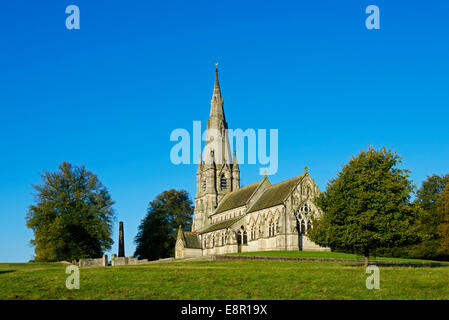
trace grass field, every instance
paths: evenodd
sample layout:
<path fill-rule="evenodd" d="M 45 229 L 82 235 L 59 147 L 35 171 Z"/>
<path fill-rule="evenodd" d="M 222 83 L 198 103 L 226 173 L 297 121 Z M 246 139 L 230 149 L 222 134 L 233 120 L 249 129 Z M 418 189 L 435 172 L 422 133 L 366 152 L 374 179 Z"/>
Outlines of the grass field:
<path fill-rule="evenodd" d="M 337 252 L 325 252 L 303 251 L 260 251 L 256 252 L 245 252 L 229 254 L 230 255 L 253 256 L 285 257 L 311 258 L 328 258 L 347 259 L 362 260 L 365 258 L 363 256 L 359 255 Z M 391 257 L 370 257 L 370 259 L 378 260 L 399 261 L 422 262 L 442 262 L 440 261 L 425 260 L 415 259 L 393 258 Z"/>
<path fill-rule="evenodd" d="M 80 290 L 68 290 L 65 286 L 66 276 L 65 271 L 66 265 L 55 263 L 0 264 L 0 299 L 449 299 L 449 267 L 380 267 L 380 290 L 367 290 L 365 284 L 367 275 L 364 268 L 353 263 L 317 262 L 245 261 L 212 261 L 180 262 L 133 266 L 107 267 L 89 267 L 80 269 Z"/>

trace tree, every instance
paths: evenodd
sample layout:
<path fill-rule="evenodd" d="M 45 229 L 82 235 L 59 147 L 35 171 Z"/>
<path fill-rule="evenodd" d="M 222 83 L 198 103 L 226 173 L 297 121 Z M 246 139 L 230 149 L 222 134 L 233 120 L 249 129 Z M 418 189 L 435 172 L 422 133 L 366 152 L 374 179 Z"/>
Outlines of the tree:
<path fill-rule="evenodd" d="M 440 223 L 437 228 L 437 233 L 439 237 L 439 244 L 438 248 L 437 253 L 443 255 L 447 257 L 449 256 L 449 183 L 448 183 L 436 203 L 437 213 L 440 219 Z"/>
<path fill-rule="evenodd" d="M 142 221 L 138 228 L 138 233 L 135 239 L 136 247 L 134 256 L 139 258 L 153 260 L 168 257 L 174 255 L 174 249 L 177 233 L 177 229 L 180 225 L 185 230 L 190 229 L 193 210 L 192 203 L 189 199 L 188 193 L 184 190 L 179 190 L 171 189 L 160 194 L 150 203 L 145 217 Z"/>
<path fill-rule="evenodd" d="M 108 250 L 114 242 L 111 238 L 114 213 L 112 206 L 114 204 L 107 190 L 101 183 L 96 175 L 86 170 L 84 166 L 73 166 L 69 163 L 64 161 L 59 167 L 59 171 L 53 173 L 46 171 L 41 176 L 44 184 L 32 186 L 36 191 L 35 200 L 36 204 L 30 206 L 26 218 L 26 225 L 33 230 L 35 239 L 30 242 L 35 246 L 36 261 L 48 261 L 69 260 L 91 257 L 101 257 L 104 251 Z"/>
<path fill-rule="evenodd" d="M 439 251 L 439 245 L 440 237 L 437 229 L 441 222 L 441 216 L 438 212 L 437 207 L 437 203 L 442 194 L 445 189 L 445 186 L 449 184 L 449 174 L 440 176 L 436 174 L 430 176 L 423 182 L 421 187 L 417 192 L 417 196 L 414 202 L 420 209 L 420 213 L 418 217 L 418 231 L 422 236 L 422 241 L 407 248 L 408 257 L 430 259 L 439 259 L 443 258 L 441 249 Z"/>
<path fill-rule="evenodd" d="M 414 188 L 409 179 L 409 170 L 396 168 L 402 161 L 398 155 L 384 148 L 377 150 L 371 147 L 366 151 L 362 150 L 358 156 L 350 159 L 349 163 L 344 166 L 338 176 L 330 181 L 327 186 L 327 190 L 316 199 L 316 203 L 323 211 L 322 215 L 313 219 L 313 227 L 309 234 L 311 240 L 321 245 L 344 251 L 348 251 L 361 254 L 365 257 L 365 264 L 369 263 L 370 254 L 378 248 L 401 246 L 415 240 L 412 222 L 416 214 L 410 202 L 410 195 Z"/>

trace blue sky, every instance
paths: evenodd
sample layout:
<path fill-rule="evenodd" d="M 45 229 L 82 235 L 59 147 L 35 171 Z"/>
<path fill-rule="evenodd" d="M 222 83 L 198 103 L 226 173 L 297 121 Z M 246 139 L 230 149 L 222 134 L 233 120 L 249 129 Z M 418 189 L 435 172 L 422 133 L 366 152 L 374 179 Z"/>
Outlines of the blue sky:
<path fill-rule="evenodd" d="M 137 227 L 144 215 L 149 202 L 162 191 L 171 188 L 186 189 L 194 198 L 196 165 L 172 165 L 169 156 L 174 143 L 169 140 L 171 131 L 177 128 L 191 129 L 193 120 L 207 121 L 214 78 L 214 62 L 220 61 L 220 81 L 229 128 L 279 129 L 279 171 L 269 179 L 275 183 L 302 173 L 306 165 L 322 191 L 350 156 L 371 145 L 391 148 L 404 157 L 404 167 L 411 169 L 413 181 L 419 185 L 427 175 L 448 173 L 449 152 L 449 42 L 448 1 L 442 1 L 175 1 L 70 1 L 31 1 L 25 4 L 10 1 L 0 4 L 0 227 L 0 262 L 27 261 L 33 257 L 33 248 L 28 244 L 34 235 L 25 227 L 25 214 L 33 199 L 32 184 L 40 184 L 40 174 L 45 170 L 54 171 L 63 160 L 86 167 L 96 173 L 114 198 L 117 218 L 113 240 L 118 239 L 118 221 L 125 221 L 126 255 L 132 255 Z M 80 6 L 81 30 L 67 30 L 65 8 L 72 4 Z M 380 30 L 367 30 L 365 8 L 373 3 L 380 8 Z M 245 165 L 241 167 L 242 185 L 259 180 L 259 165 Z M 111 252 L 118 252 L 116 243 Z"/>

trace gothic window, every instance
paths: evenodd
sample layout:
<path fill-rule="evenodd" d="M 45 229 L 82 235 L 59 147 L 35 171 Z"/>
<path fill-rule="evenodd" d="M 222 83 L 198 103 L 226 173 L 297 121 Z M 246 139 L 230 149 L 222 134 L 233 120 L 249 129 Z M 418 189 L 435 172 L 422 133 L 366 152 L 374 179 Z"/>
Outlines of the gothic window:
<path fill-rule="evenodd" d="M 227 187 L 227 182 L 226 178 L 224 174 L 222 174 L 221 177 L 220 182 L 220 186 L 222 190 L 226 189 Z"/>
<path fill-rule="evenodd" d="M 311 206 L 309 205 L 311 204 L 304 203 L 299 209 L 297 213 L 298 220 L 299 219 L 303 219 L 310 216 L 313 215 L 313 211 Z"/>
<path fill-rule="evenodd" d="M 248 242 L 247 236 L 247 232 L 245 230 L 243 233 L 243 244 L 247 244 Z"/>
<path fill-rule="evenodd" d="M 306 204 L 305 203 L 302 209 L 303 213 L 306 215 L 308 215 L 309 211 L 309 206 Z"/>
<path fill-rule="evenodd" d="M 307 224 L 307 230 L 311 229 L 312 227 L 311 221 L 308 221 Z"/>

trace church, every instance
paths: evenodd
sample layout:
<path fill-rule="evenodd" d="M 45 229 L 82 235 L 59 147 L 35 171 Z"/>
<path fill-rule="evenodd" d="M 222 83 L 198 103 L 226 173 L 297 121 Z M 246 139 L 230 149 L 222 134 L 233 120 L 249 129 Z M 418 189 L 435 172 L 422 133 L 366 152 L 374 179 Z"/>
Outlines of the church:
<path fill-rule="evenodd" d="M 267 177 L 244 187 L 240 187 L 240 172 L 236 152 L 232 160 L 226 121 L 217 70 L 216 68 L 214 86 L 209 117 L 206 130 L 206 140 L 203 155 L 200 159 L 196 176 L 197 192 L 195 198 L 195 205 L 191 232 L 179 228 L 175 248 L 175 258 L 196 257 L 241 252 L 284 250 L 328 251 L 331 249 L 321 247 L 309 240 L 306 231 L 312 227 L 311 217 L 321 213 L 312 201 L 320 192 L 306 168 L 302 174 L 273 185 Z"/>

